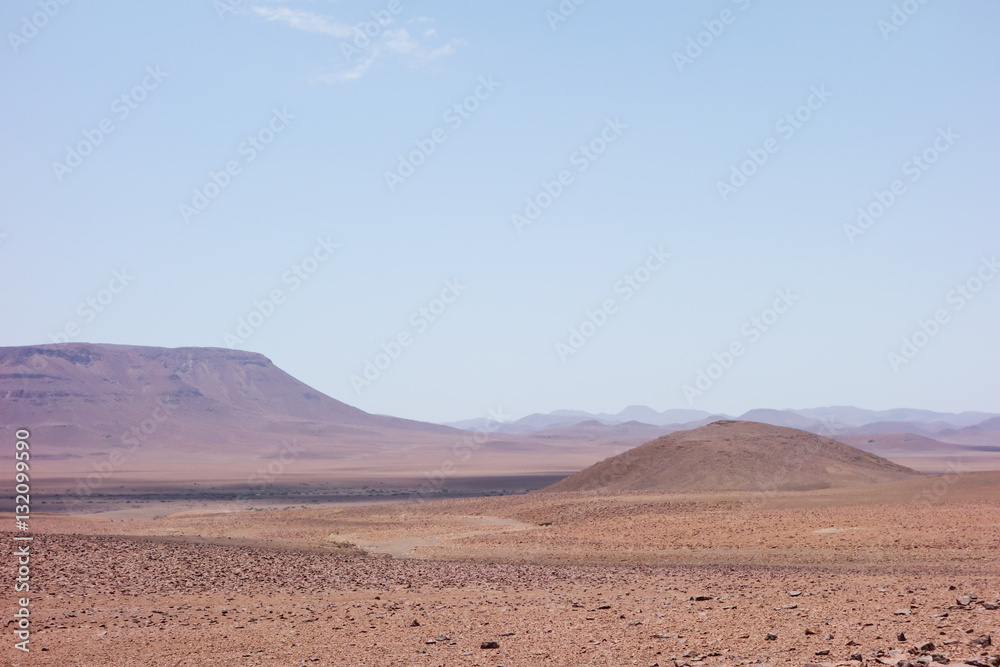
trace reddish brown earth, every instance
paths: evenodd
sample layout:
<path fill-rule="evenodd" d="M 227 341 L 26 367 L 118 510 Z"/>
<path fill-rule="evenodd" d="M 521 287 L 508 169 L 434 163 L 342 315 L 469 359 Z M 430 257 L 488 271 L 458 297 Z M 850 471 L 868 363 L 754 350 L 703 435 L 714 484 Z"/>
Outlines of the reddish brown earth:
<path fill-rule="evenodd" d="M 998 647 L 971 645 L 982 636 L 1000 637 L 1000 473 L 917 479 L 853 488 L 796 492 L 597 495 L 569 493 L 264 512 L 187 512 L 162 519 L 115 520 L 50 515 L 34 517 L 31 656 L 5 646 L 0 658 L 13 665 L 471 665 L 802 665 L 814 662 L 844 662 L 857 652 L 867 665 L 892 664 L 924 654 L 988 664 Z M 497 642 L 498 649 L 481 649 L 482 642 Z M 915 650 L 929 641 L 935 649 Z"/>
<path fill-rule="evenodd" d="M 800 430 L 752 422 L 724 420 L 696 429 L 676 432 L 600 462 L 549 487 L 548 491 L 572 491 L 597 490 L 609 492 L 646 491 L 737 490 L 741 491 L 802 490 L 898 480 L 917 475 L 914 471 L 837 441 Z"/>
<path fill-rule="evenodd" d="M 998 666 L 1000 627 L 1000 472 L 926 477 L 846 445 L 789 429 L 734 423 L 671 435 L 620 459 L 607 490 L 411 502 L 355 502 L 362 496 L 386 500 L 429 477 L 469 491 L 536 488 L 540 473 L 572 472 L 656 436 L 662 426 L 585 424 L 528 436 L 495 434 L 479 441 L 456 429 L 366 414 L 297 382 L 261 356 L 226 350 L 141 348 L 69 344 L 0 350 L 0 400 L 5 424 L 32 428 L 31 654 L 14 650 L 14 534 L 2 533 L 8 582 L 0 665 L 284 665 L 403 666 L 638 665 L 666 667 L 835 663 L 896 665 L 905 659 Z M 115 451 L 127 453 L 65 516 L 42 512 L 107 463 Z M 279 469 L 267 484 L 245 493 L 250 477 L 273 463 Z M 992 423 L 948 438 L 991 441 Z M 125 438 L 152 418 L 156 427 L 132 450 Z M 302 445 L 287 462 L 280 457 L 286 440 Z M 0 527 L 13 527 L 13 516 L 0 513 Z"/>

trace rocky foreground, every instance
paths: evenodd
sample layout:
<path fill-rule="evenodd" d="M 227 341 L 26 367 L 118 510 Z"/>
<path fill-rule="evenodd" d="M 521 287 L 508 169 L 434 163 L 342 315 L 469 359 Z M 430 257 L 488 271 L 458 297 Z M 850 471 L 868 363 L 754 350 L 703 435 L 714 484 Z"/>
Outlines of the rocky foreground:
<path fill-rule="evenodd" d="M 15 665 L 289 665 L 397 666 L 632 665 L 652 666 L 853 664 L 1000 666 L 1000 573 L 994 568 L 882 568 L 699 566 L 598 566 L 410 560 L 368 556 L 205 544 L 174 543 L 140 538 L 36 535 L 33 564 L 31 655 L 4 646 L 1 663 Z"/>

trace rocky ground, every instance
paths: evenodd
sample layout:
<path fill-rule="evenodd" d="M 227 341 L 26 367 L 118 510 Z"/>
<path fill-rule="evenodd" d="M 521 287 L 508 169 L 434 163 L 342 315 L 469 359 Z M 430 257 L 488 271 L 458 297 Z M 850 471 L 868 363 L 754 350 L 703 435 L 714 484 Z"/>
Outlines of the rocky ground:
<path fill-rule="evenodd" d="M 849 664 L 855 665 L 958 664 L 1000 667 L 1000 485 L 973 478 L 954 481 L 934 504 L 914 503 L 910 486 L 868 494 L 787 494 L 732 509 L 732 498 L 603 498 L 588 496 L 521 497 L 331 510 L 186 514 L 161 520 L 112 521 L 38 516 L 33 525 L 30 655 L 13 649 L 13 620 L 8 620 L 0 663 L 14 665 L 240 665 L 439 666 L 602 665 L 678 666 Z M 874 560 L 855 557 L 877 541 Z M 7 533 L 5 562 L 13 562 L 11 533 Z M 15 596 L 9 595 L 5 620 L 13 618 Z"/>

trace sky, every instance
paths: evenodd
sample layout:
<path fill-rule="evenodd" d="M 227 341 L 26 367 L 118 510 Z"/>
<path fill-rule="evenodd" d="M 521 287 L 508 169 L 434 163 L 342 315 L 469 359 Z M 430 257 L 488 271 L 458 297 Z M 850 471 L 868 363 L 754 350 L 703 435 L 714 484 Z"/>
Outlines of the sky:
<path fill-rule="evenodd" d="M 995 37 L 1000 5 L 984 0 L 957 3 L 875 0 L 793 4 L 746 0 L 679 3 L 562 0 L 446 3 L 431 0 L 321 1 L 76 2 L 11 0 L 2 6 L 0 208 L 0 346 L 72 341 L 137 345 L 229 347 L 262 353 L 295 378 L 366 411 L 436 422 L 481 417 L 498 408 L 511 418 L 559 409 L 615 412 L 631 404 L 738 414 L 753 408 L 858 407 L 1000 411 L 1000 278 L 1000 161 L 1000 44 Z"/>

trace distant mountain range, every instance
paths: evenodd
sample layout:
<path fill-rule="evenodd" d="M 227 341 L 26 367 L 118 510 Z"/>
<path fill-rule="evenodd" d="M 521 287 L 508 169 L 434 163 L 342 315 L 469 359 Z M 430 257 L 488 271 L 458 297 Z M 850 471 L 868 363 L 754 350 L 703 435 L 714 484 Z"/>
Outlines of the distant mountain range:
<path fill-rule="evenodd" d="M 536 413 L 502 425 L 499 432 L 511 434 L 523 434 L 574 426 L 583 422 L 596 422 L 607 425 L 637 422 L 654 426 L 676 427 L 675 430 L 690 429 L 722 419 L 732 419 L 800 429 L 832 437 L 839 435 L 878 433 L 909 433 L 919 435 L 940 435 L 943 441 L 966 445 L 971 438 L 990 441 L 978 444 L 993 444 L 1000 414 L 981 412 L 948 413 L 904 408 L 880 411 L 844 406 L 792 410 L 754 409 L 736 417 L 695 410 L 671 409 L 660 412 L 646 406 L 632 405 L 615 414 L 560 410 L 545 414 Z M 471 429 L 483 427 L 483 420 L 472 419 L 444 424 L 456 428 Z"/>
<path fill-rule="evenodd" d="M 107 493 L 128 484 L 135 488 L 190 484 L 222 486 L 268 483 L 305 486 L 341 480 L 378 484 L 404 478 L 438 488 L 456 478 L 471 478 L 569 474 L 609 457 L 678 431 L 691 430 L 728 417 L 695 410 L 658 410 L 634 405 L 614 415 L 565 410 L 533 415 L 505 424 L 475 420 L 442 425 L 370 414 L 323 394 L 282 371 L 261 354 L 218 348 L 165 348 L 77 343 L 62 344 L 0 348 L 0 432 L 12 443 L 14 429 L 30 428 L 33 488 L 41 481 L 61 493 L 84 486 Z M 878 412 L 849 407 L 800 410 L 752 410 L 738 419 L 799 429 L 837 440 L 925 472 L 944 472 L 957 460 L 970 469 L 1000 469 L 1000 416 L 988 413 L 947 413 L 902 409 Z"/>
<path fill-rule="evenodd" d="M 520 434 L 566 427 L 589 421 L 607 425 L 614 425 L 632 421 L 655 426 L 664 426 L 688 424 L 707 419 L 711 420 L 729 418 L 725 415 L 712 415 L 707 412 L 697 410 L 675 409 L 658 412 L 646 406 L 628 406 L 617 414 L 603 413 L 594 413 L 570 410 L 559 410 L 546 414 L 536 413 L 502 425 L 499 432 L 511 434 Z M 470 429 L 482 428 L 486 420 L 482 419 L 471 419 L 455 422 L 449 422 L 444 424 L 455 428 Z"/>
<path fill-rule="evenodd" d="M 924 472 L 937 473 L 959 470 L 968 471 L 1000 469 L 1000 415 L 983 412 L 948 413 L 904 408 L 882 411 L 875 411 L 847 406 L 794 410 L 755 409 L 738 416 L 736 420 L 797 429 L 833 439 Z M 594 439 L 613 436 L 625 443 L 644 438 L 648 441 L 679 431 L 690 431 L 732 417 L 693 410 L 668 410 L 660 412 L 645 406 L 631 406 L 616 414 L 561 410 L 546 414 L 535 414 L 501 425 L 499 432 L 528 437 L 550 438 L 560 435 L 571 440 Z M 479 419 L 449 424 L 458 428 L 476 428 L 482 426 Z"/>

